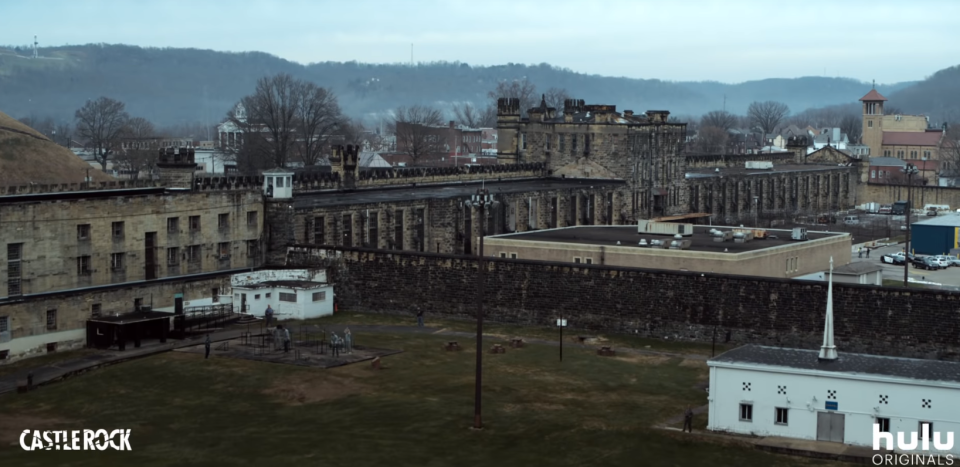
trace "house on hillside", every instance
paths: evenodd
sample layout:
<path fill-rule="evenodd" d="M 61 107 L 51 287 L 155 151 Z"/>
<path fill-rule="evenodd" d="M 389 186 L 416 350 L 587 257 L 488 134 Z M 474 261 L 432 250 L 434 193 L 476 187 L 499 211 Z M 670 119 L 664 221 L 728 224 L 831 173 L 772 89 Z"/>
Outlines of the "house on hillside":
<path fill-rule="evenodd" d="M 837 149 L 843 150 L 847 149 L 849 142 L 848 136 L 842 132 L 842 129 L 833 127 L 835 128 L 822 128 L 818 135 L 813 138 L 813 145 L 814 151 L 821 149 L 828 145 L 832 146 Z"/>

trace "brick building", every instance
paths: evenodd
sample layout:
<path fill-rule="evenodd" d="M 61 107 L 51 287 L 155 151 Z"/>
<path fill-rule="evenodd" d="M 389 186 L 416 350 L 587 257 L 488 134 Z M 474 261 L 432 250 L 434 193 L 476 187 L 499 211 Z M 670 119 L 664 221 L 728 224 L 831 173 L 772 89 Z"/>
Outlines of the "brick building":
<path fill-rule="evenodd" d="M 934 185 L 938 184 L 940 168 L 940 151 L 947 128 L 931 128 L 928 117 L 921 115 L 884 115 L 884 103 L 889 100 L 873 89 L 859 100 L 863 103 L 863 117 L 862 142 L 870 148 L 870 156 L 887 158 L 892 157 L 906 161 L 917 167 L 920 171 L 919 177 Z"/>

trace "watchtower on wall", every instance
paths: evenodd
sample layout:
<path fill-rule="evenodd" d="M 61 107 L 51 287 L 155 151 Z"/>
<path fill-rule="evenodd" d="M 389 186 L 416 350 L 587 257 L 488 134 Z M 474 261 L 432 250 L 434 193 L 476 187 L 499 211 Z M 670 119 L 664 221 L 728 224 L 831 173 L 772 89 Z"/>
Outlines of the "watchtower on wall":
<path fill-rule="evenodd" d="M 164 187 L 171 188 L 190 188 L 193 184 L 193 178 L 196 171 L 195 152 L 194 148 L 178 147 L 169 147 L 165 148 L 160 148 L 157 163 L 157 169 L 161 183 Z"/>
<path fill-rule="evenodd" d="M 332 172 L 339 175 L 343 188 L 351 190 L 356 188 L 356 182 L 358 178 L 360 145 L 347 145 L 346 147 L 339 145 L 333 148 L 333 153 L 330 160 Z"/>
<path fill-rule="evenodd" d="M 798 164 L 804 164 L 806 161 L 807 149 L 809 146 L 809 139 L 805 136 L 799 135 L 801 136 L 792 136 L 787 139 L 786 146 L 787 150 L 794 153 L 794 162 Z"/>
<path fill-rule="evenodd" d="M 519 98 L 499 98 L 497 106 L 497 124 L 498 136 L 497 147 L 498 153 L 497 157 L 500 164 L 511 164 L 521 162 L 518 160 L 519 148 L 519 129 L 521 117 Z"/>

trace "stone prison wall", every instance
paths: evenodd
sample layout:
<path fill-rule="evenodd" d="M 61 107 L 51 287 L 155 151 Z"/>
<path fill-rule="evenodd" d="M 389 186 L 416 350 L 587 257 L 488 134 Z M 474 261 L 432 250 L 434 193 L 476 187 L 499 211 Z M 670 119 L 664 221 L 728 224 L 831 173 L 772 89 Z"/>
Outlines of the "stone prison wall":
<path fill-rule="evenodd" d="M 555 263 L 489 258 L 484 297 L 485 319 L 506 323 L 549 326 L 562 314 L 575 328 L 684 341 L 710 342 L 716 326 L 717 342 L 737 345 L 750 343 L 818 350 L 822 343 L 827 290 L 826 283 L 769 278 L 636 269 L 598 265 Z M 474 319 L 477 300 L 477 258 L 466 256 L 343 248 L 291 247 L 287 257 L 287 267 L 326 267 L 342 309 L 376 313 L 413 313 L 417 304 L 430 315 Z M 960 360 L 957 353 L 960 334 L 960 293 L 834 283 L 835 337 L 839 351 L 937 359 Z"/>

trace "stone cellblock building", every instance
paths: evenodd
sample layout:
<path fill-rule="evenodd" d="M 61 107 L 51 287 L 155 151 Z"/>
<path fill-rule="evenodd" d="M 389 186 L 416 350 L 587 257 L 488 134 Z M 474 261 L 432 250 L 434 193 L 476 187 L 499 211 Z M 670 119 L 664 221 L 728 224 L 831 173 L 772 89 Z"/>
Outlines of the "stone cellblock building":
<path fill-rule="evenodd" d="M 760 224 L 760 220 L 782 219 L 802 215 L 812 215 L 828 213 L 850 208 L 855 205 L 858 186 L 862 171 L 867 167 L 864 163 L 830 147 L 826 147 L 806 156 L 806 137 L 791 137 L 788 143 L 789 156 L 775 155 L 803 163 L 779 164 L 772 162 L 768 165 L 752 165 L 748 163 L 740 166 L 704 167 L 689 170 L 686 176 L 689 193 L 689 212 L 709 213 L 714 222 L 732 224 L 745 223 Z"/>
<path fill-rule="evenodd" d="M 543 162 L 551 176 L 617 179 L 627 182 L 627 217 L 632 220 L 668 215 L 686 214 L 687 199 L 683 184 L 686 162 L 682 155 L 682 146 L 686 138 L 686 124 L 668 121 L 669 111 L 648 111 L 643 115 L 627 110 L 617 113 L 615 105 L 586 105 L 583 100 L 567 99 L 561 113 L 546 104 L 543 99 L 538 107 L 527 110 L 527 117 L 522 117 L 518 98 L 500 98 L 498 102 L 498 158 L 501 163 Z"/>

